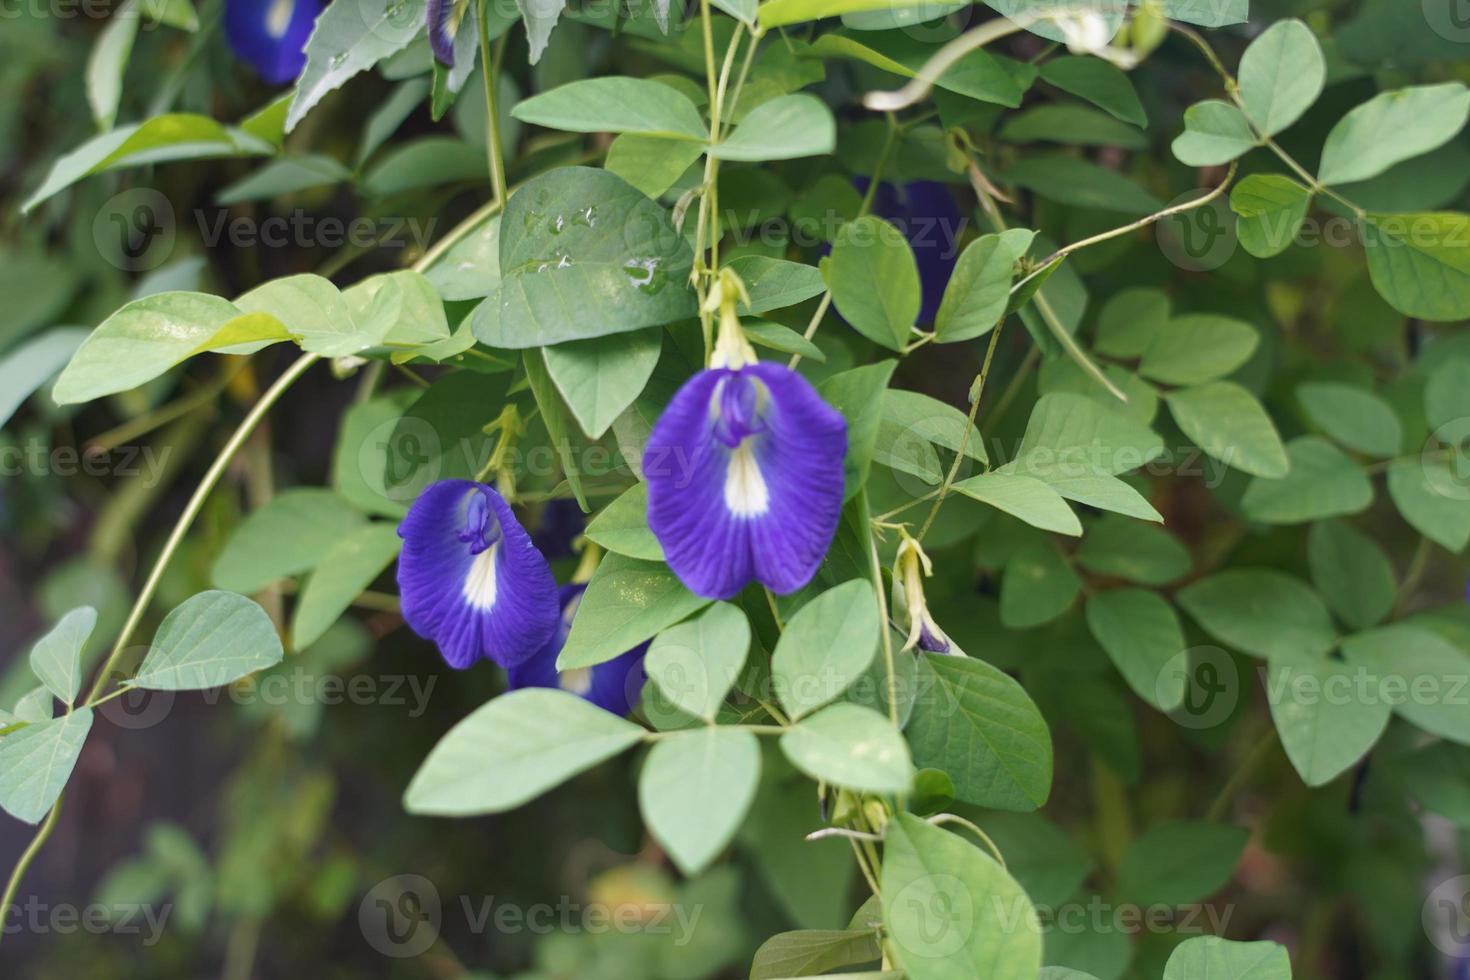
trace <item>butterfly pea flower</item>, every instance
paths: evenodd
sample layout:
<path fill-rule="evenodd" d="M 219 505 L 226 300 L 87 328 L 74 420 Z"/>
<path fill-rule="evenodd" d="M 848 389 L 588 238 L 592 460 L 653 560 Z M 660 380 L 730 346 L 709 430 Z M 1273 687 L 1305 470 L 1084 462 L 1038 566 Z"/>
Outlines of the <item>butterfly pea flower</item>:
<path fill-rule="evenodd" d="M 897 553 L 895 565 L 895 578 L 901 585 L 910 621 L 910 630 L 903 650 L 910 650 L 917 646 L 921 650 L 937 653 L 952 653 L 950 640 L 929 612 L 922 579 L 933 575 L 932 562 L 918 542 L 903 529 L 903 537 Z"/>
<path fill-rule="evenodd" d="M 501 495 L 487 485 L 464 480 L 444 480 L 423 490 L 398 529 L 404 545 L 397 566 L 403 616 L 415 633 L 436 643 L 449 666 L 465 670 L 483 656 L 509 669 L 530 660 L 554 636 L 560 616 L 556 584 L 548 564 Z"/>
<path fill-rule="evenodd" d="M 436 59 L 448 68 L 455 65 L 455 41 L 470 5 L 470 0 L 429 0 L 427 7 L 427 24 L 430 46 Z"/>
<path fill-rule="evenodd" d="M 584 584 L 574 584 L 560 588 L 561 613 L 553 636 L 534 656 L 507 671 L 510 690 L 531 687 L 557 688 L 568 691 L 616 715 L 626 715 L 638 704 L 646 676 L 642 664 L 649 644 L 644 643 L 610 661 L 590 667 L 558 672 L 556 662 L 569 634 L 572 622 L 586 588 Z"/>
<path fill-rule="evenodd" d="M 300 75 L 306 63 L 305 45 L 324 6 L 323 0 L 226 0 L 225 25 L 226 38 L 237 56 L 251 65 L 264 81 L 272 85 L 279 85 L 294 81 Z"/>
<path fill-rule="evenodd" d="M 824 401 L 807 380 L 785 366 L 759 362 L 741 331 L 735 308 L 738 284 L 727 283 L 711 292 L 722 308 L 720 336 L 709 367 L 683 384 L 650 432 L 642 463 L 649 493 L 648 524 L 663 547 L 668 565 L 690 590 L 706 598 L 731 598 L 753 580 L 785 595 L 810 582 L 833 539 L 842 507 L 847 428 L 844 417 Z"/>

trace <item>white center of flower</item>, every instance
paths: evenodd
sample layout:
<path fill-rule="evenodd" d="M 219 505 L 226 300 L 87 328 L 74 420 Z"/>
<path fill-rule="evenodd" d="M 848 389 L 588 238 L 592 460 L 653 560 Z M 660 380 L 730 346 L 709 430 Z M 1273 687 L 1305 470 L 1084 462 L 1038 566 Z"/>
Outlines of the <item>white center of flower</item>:
<path fill-rule="evenodd" d="M 584 696 L 592 687 L 592 672 L 590 668 L 575 668 L 559 673 L 559 684 L 562 689 L 579 696 Z"/>
<path fill-rule="evenodd" d="M 296 0 L 273 0 L 266 19 L 266 30 L 271 37 L 278 40 L 284 36 L 291 22 Z"/>
<path fill-rule="evenodd" d="M 769 492 L 752 448 L 752 440 L 747 439 L 731 452 L 724 485 L 724 499 L 728 510 L 736 517 L 749 518 L 760 516 L 769 509 Z"/>
<path fill-rule="evenodd" d="M 500 542 L 496 542 L 486 550 L 475 556 L 464 582 L 462 593 L 464 598 L 472 607 L 483 610 L 488 610 L 494 606 L 497 596 L 497 584 L 495 560 Z"/>

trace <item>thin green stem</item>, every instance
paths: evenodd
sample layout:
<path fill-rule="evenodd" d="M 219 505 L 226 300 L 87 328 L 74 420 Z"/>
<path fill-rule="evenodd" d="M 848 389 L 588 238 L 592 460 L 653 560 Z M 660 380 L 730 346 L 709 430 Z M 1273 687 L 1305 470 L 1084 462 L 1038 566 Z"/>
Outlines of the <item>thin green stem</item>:
<path fill-rule="evenodd" d="M 1266 732 L 1219 792 L 1205 814 L 1205 822 L 1218 822 L 1225 816 L 1232 801 L 1255 778 L 1263 764 L 1271 757 L 1273 749 L 1278 741 L 1277 731 L 1273 724 Z"/>
<path fill-rule="evenodd" d="M 18 892 L 21 882 L 33 861 L 52 833 L 59 818 L 62 800 L 59 796 L 46 818 L 14 867 L 8 880 L 3 896 L 0 900 L 0 918 L 8 922 L 10 909 Z M 0 944 L 8 930 L 0 929 Z"/>
<path fill-rule="evenodd" d="M 478 17 L 480 49 L 486 101 L 487 147 L 490 180 L 495 200 L 503 204 L 507 197 L 507 192 L 501 130 L 498 109 L 498 71 L 501 51 L 508 33 L 502 36 L 501 42 L 493 46 L 489 34 L 489 19 L 486 15 L 487 3 L 482 3 Z"/>
<path fill-rule="evenodd" d="M 1429 539 L 1421 536 L 1414 552 L 1397 596 L 1393 612 L 1393 619 L 1399 618 L 1412 598 L 1427 571 L 1432 555 L 1432 546 Z"/>
<path fill-rule="evenodd" d="M 308 353 L 298 358 L 262 396 L 229 439 L 199 484 L 176 523 L 129 614 L 114 646 L 95 678 L 84 703 L 90 704 L 101 694 L 127 647 L 158 587 L 169 563 L 201 509 L 233 459 L 268 411 L 293 383 L 319 359 L 319 355 Z"/>
<path fill-rule="evenodd" d="M 921 542 L 932 526 L 943 503 L 955 481 L 966 457 L 969 441 L 973 432 L 982 398 L 1004 323 L 1004 317 L 993 330 L 981 368 L 970 393 L 971 397 L 967 424 L 962 434 L 959 448 L 952 464 L 936 493 L 935 499 L 916 537 Z"/>
<path fill-rule="evenodd" d="M 898 706 L 898 689 L 895 660 L 891 632 L 888 623 L 889 602 L 883 586 L 882 567 L 877 548 L 876 540 L 871 524 L 865 522 L 864 531 L 867 538 L 871 574 L 875 599 L 878 608 L 888 694 L 888 707 L 890 719 L 895 727 L 899 727 Z M 873 520 L 868 505 L 866 490 L 862 491 L 858 498 L 859 505 L 868 522 Z"/>

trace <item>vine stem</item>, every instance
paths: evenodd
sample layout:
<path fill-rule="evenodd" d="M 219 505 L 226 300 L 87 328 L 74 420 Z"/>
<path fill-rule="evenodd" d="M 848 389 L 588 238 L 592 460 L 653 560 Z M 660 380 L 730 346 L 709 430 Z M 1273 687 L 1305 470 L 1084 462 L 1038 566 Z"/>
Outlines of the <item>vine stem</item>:
<path fill-rule="evenodd" d="M 95 677 L 84 704 L 91 704 L 101 693 L 150 603 L 168 565 L 204 504 L 237 453 L 268 411 L 300 376 L 321 358 L 319 354 L 306 353 L 296 360 L 272 385 L 250 411 L 222 449 L 201 481 L 176 523 L 128 616 L 111 653 Z"/>
<path fill-rule="evenodd" d="M 1270 758 L 1272 750 L 1278 742 L 1277 730 L 1273 725 L 1260 739 L 1240 766 L 1221 789 L 1207 811 L 1204 820 L 1209 823 L 1218 822 L 1225 814 L 1230 804 L 1238 793 L 1250 783 L 1266 760 Z"/>
<path fill-rule="evenodd" d="M 57 801 L 13 869 L 0 902 L 0 916 L 8 920 L 8 915 L 23 878 L 37 855 L 52 833 L 58 820 L 61 808 L 61 797 Z M 0 929 L 0 944 L 8 930 Z"/>
<path fill-rule="evenodd" d="M 507 191 L 498 108 L 498 95 L 497 90 L 499 59 L 498 55 L 508 34 L 503 35 L 500 43 L 492 46 L 486 9 L 489 3 L 482 3 L 478 13 L 479 42 L 486 99 L 487 127 L 487 136 L 490 178 L 495 200 L 502 203 L 506 200 Z"/>
<path fill-rule="evenodd" d="M 900 727 L 898 713 L 898 688 L 891 630 L 888 621 L 888 600 L 883 587 L 882 567 L 872 526 L 866 491 L 862 491 L 859 497 L 862 512 L 868 524 L 865 529 L 868 542 L 870 563 L 875 599 L 878 609 L 888 692 L 889 717 L 895 728 Z"/>

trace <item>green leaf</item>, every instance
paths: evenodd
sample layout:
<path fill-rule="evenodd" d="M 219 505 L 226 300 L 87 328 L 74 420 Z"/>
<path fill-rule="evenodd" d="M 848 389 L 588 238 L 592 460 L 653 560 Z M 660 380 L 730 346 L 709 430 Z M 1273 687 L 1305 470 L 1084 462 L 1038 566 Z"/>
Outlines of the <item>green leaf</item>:
<path fill-rule="evenodd" d="M 1207 100 L 1188 107 L 1184 115 L 1185 131 L 1173 141 L 1172 148 L 1174 155 L 1180 162 L 1193 167 L 1217 166 L 1231 162 L 1253 149 L 1258 141 L 1246 116 L 1233 104 L 1218 100 Z"/>
<path fill-rule="evenodd" d="M 584 432 L 593 440 L 600 439 L 616 419 L 643 391 L 657 364 L 662 347 L 662 337 L 658 330 L 643 330 L 635 333 L 589 339 L 545 348 L 546 369 Z"/>
<path fill-rule="evenodd" d="M 1256 398 L 1241 386 L 1229 381 L 1216 381 L 1199 386 L 1171 391 L 1164 396 L 1178 427 L 1208 455 L 1238 470 L 1267 479 L 1278 479 L 1288 474 L 1290 462 L 1274 423 Z"/>
<path fill-rule="evenodd" d="M 1392 708 L 1381 692 L 1381 679 L 1368 677 L 1343 662 L 1310 655 L 1297 655 L 1273 657 L 1266 683 L 1271 714 L 1287 755 L 1306 785 L 1324 786 L 1364 757 L 1386 729 Z M 1370 681 L 1371 688 L 1363 687 L 1364 680 Z"/>
<path fill-rule="evenodd" d="M 1273 942 L 1235 942 L 1211 936 L 1189 938 L 1174 949 L 1165 967 L 1164 980 L 1203 980 L 1218 977 L 1230 980 L 1291 980 L 1292 974 L 1288 952 L 1284 947 Z"/>
<path fill-rule="evenodd" d="M 1193 385 L 1223 377 L 1231 373 L 1249 360 L 1259 344 L 1259 334 L 1250 324 L 1232 318 L 1209 314 L 1176 317 L 1157 333 L 1143 355 L 1137 371 L 1144 376 L 1170 385 Z"/>
<path fill-rule="evenodd" d="M 658 326 L 695 316 L 695 299 L 687 283 L 694 256 L 686 240 L 673 227 L 668 213 L 622 179 L 607 171 L 583 167 L 556 168 L 531 180 L 510 199 L 501 228 L 500 265 L 502 280 L 499 317 L 487 333 L 477 329 L 477 338 L 491 346 L 512 349 L 541 346 Z"/>
<path fill-rule="evenodd" d="M 588 667 L 611 660 L 704 608 L 711 602 L 688 591 L 665 566 L 610 553 L 600 563 L 583 596 L 566 643 L 557 659 L 558 670 Z"/>
<path fill-rule="evenodd" d="M 713 724 L 716 714 L 745 664 L 751 641 L 751 630 L 744 614 L 737 606 L 718 601 L 698 615 L 659 633 L 650 646 L 645 661 L 646 672 L 673 705 L 688 714 Z"/>
<path fill-rule="evenodd" d="M 1470 541 L 1470 494 L 1466 490 L 1457 469 L 1444 463 L 1421 458 L 1394 462 L 1388 471 L 1387 484 L 1390 495 L 1403 519 L 1419 533 L 1457 555 Z"/>
<path fill-rule="evenodd" d="M 707 727 L 665 736 L 650 752 L 639 777 L 639 804 L 650 833 L 684 874 L 692 876 L 704 870 L 732 840 L 754 799 L 759 780 L 762 755 L 755 735 L 737 727 Z"/>
<path fill-rule="evenodd" d="M 881 879 L 882 916 L 890 947 L 909 980 L 973 980 L 977 978 L 1036 978 L 1042 964 L 1042 935 L 1039 920 L 1030 899 L 1009 873 L 976 846 L 913 815 L 901 812 L 887 825 Z"/>
<path fill-rule="evenodd" d="M 1028 250 L 1035 233 L 1025 229 L 1014 229 L 1003 233 L 984 235 L 972 242 L 961 255 L 945 289 L 935 320 L 936 343 L 950 343 L 973 339 L 985 335 L 1000 322 L 1007 310 L 1015 264 Z"/>
<path fill-rule="evenodd" d="M 376 334 L 360 329 L 347 302 L 340 291 L 329 281 L 319 276 L 303 274 L 271 281 L 239 297 L 234 304 L 244 313 L 268 315 L 278 321 L 291 333 L 301 337 L 303 349 L 329 357 L 353 355 L 382 342 L 387 324 Z"/>
<path fill-rule="evenodd" d="M 1343 116 L 1329 134 L 1323 148 L 1318 177 L 1323 184 L 1334 185 L 1366 180 L 1378 176 L 1396 164 L 1436 149 L 1449 141 L 1463 128 L 1470 113 L 1470 89 L 1458 81 L 1440 84 L 1416 86 L 1381 93 Z"/>
<path fill-rule="evenodd" d="M 182 362 L 242 312 L 237 307 L 220 297 L 188 292 L 165 292 L 130 302 L 109 317 L 83 342 L 59 377 L 52 396 L 60 404 L 75 404 L 138 387 Z"/>
<path fill-rule="evenodd" d="M 1162 209 L 1162 201 L 1123 174 L 1075 157 L 1056 154 L 1027 157 L 1000 175 L 1003 180 L 1029 190 L 1058 203 L 1079 207 L 1139 216 L 1150 214 Z"/>
<path fill-rule="evenodd" d="M 1470 215 L 1445 212 L 1389 215 L 1369 214 L 1362 227 L 1369 270 L 1374 287 L 1389 304 L 1405 315 L 1437 322 L 1449 322 L 1470 318 Z"/>
<path fill-rule="evenodd" d="M 425 275 L 438 294 L 446 301 L 468 300 L 494 296 L 499 292 L 501 276 L 499 258 L 501 215 L 496 213 L 449 248 L 440 259 L 432 264 Z"/>
<path fill-rule="evenodd" d="M 869 930 L 801 930 L 778 934 L 765 941 L 756 952 L 751 966 L 750 980 L 775 980 L 829 973 L 839 967 L 872 963 L 882 958 L 876 932 Z M 852 974 L 839 974 L 850 979 Z"/>
<path fill-rule="evenodd" d="M 783 160 L 832 154 L 836 147 L 836 124 L 831 111 L 824 102 L 810 94 L 800 93 L 780 96 L 751 110 L 723 141 L 709 148 L 709 156 L 728 161 L 756 161 Z"/>
<path fill-rule="evenodd" d="M 392 518 L 403 518 L 418 488 L 397 486 L 405 463 L 412 472 L 423 447 L 417 436 L 410 442 L 395 442 L 393 437 L 399 420 L 419 389 L 400 388 L 385 396 L 377 397 L 348 409 L 338 434 L 332 464 L 332 485 L 342 497 L 359 510 Z M 394 487 L 387 486 L 391 477 Z"/>
<path fill-rule="evenodd" d="M 1461 423 L 1470 415 L 1470 359 L 1462 357 L 1452 357 L 1435 367 L 1430 373 L 1425 387 L 1424 402 L 1426 420 L 1431 430 L 1437 430 Z M 1398 452 L 1399 444 L 1395 443 L 1393 452 Z"/>
<path fill-rule="evenodd" d="M 393 146 L 370 167 L 359 183 L 361 193 L 370 197 L 378 198 L 480 179 L 488 171 L 484 148 L 458 138 L 445 136 L 427 136 Z"/>
<path fill-rule="evenodd" d="M 1082 583 L 1063 555 L 1047 541 L 1031 541 L 1019 548 L 1006 566 L 1001 588 L 1000 605 L 1000 620 L 1007 629 L 1015 630 L 1032 628 L 1052 621 L 1066 612 L 1080 593 Z"/>
<path fill-rule="evenodd" d="M 286 119 L 286 132 L 291 131 L 324 96 L 342 86 L 346 81 L 406 47 L 420 34 L 426 21 L 425 0 L 355 0 L 355 2 L 331 5 L 317 18 L 313 32 L 305 46 L 306 64 L 296 87 L 296 95 Z"/>
<path fill-rule="evenodd" d="M 1168 663 L 1188 648 L 1182 627 L 1174 610 L 1158 593 L 1140 589 L 1118 589 L 1097 594 L 1086 602 L 1086 619 L 1093 636 L 1108 654 L 1130 687 L 1143 700 L 1163 712 L 1172 711 L 1182 703 L 1186 692 L 1186 678 L 1182 672 L 1167 670 Z"/>
<path fill-rule="evenodd" d="M 1140 468 L 1163 453 L 1163 440 L 1146 425 L 1124 412 L 1083 395 L 1061 392 L 1043 395 L 1035 404 L 1017 455 L 1006 467 L 1010 470 L 1046 478 L 1097 474 L 1116 475 Z"/>
<path fill-rule="evenodd" d="M 1007 869 L 1038 906 L 1056 908 L 1074 897 L 1093 869 L 1093 862 L 1086 847 L 1061 827 L 1038 813 L 986 813 L 978 822 L 1005 857 Z"/>
<path fill-rule="evenodd" d="M 254 201 L 264 201 L 276 197 L 312 189 L 331 186 L 351 179 L 353 173 L 333 158 L 316 154 L 279 158 L 266 162 L 260 169 L 220 191 L 215 198 L 217 204 L 224 206 Z"/>
<path fill-rule="evenodd" d="M 4 427 L 23 403 L 36 391 L 48 383 L 73 357 L 90 332 L 81 327 L 61 327 L 49 331 L 24 343 L 0 358 L 0 427 Z"/>
<path fill-rule="evenodd" d="M 608 150 L 605 168 L 618 176 L 650 198 L 655 199 L 661 196 L 676 184 L 684 173 L 704 154 L 704 144 L 678 139 L 623 133 L 614 139 Z"/>
<path fill-rule="evenodd" d="M 129 2 L 119 6 L 97 39 L 88 57 L 85 75 L 88 101 L 98 128 L 105 131 L 111 129 L 115 122 L 123 86 L 123 79 L 141 22 L 141 16 L 136 4 Z"/>
<path fill-rule="evenodd" d="M 1144 585 L 1163 586 L 1176 581 L 1189 573 L 1194 565 L 1189 551 L 1165 530 L 1118 517 L 1106 516 L 1099 521 L 1089 526 L 1080 546 L 1073 556 L 1077 563 L 1096 574 L 1121 578 Z"/>
<path fill-rule="evenodd" d="M 83 606 L 69 612 L 59 620 L 55 626 L 32 647 L 29 663 L 32 672 L 56 698 L 71 706 L 75 702 L 81 683 L 81 653 L 97 624 L 97 610 L 89 606 Z"/>
<path fill-rule="evenodd" d="M 665 558 L 662 547 L 647 525 L 648 492 L 646 484 L 639 483 L 608 504 L 588 524 L 585 533 L 589 539 L 610 551 L 651 562 L 663 562 Z"/>
<path fill-rule="evenodd" d="M 1277 21 L 1253 41 L 1241 58 L 1239 74 L 1240 93 L 1245 112 L 1263 136 L 1273 136 L 1295 123 L 1316 101 L 1323 89 L 1326 77 L 1326 62 L 1321 47 L 1311 29 L 1299 19 Z"/>
<path fill-rule="evenodd" d="M 931 44 L 902 30 L 877 32 L 862 32 L 857 38 L 840 31 L 824 34 L 810 45 L 811 55 L 829 59 L 841 57 L 855 59 L 904 78 L 915 78 L 923 69 L 935 51 Z M 972 99 L 1013 107 L 1020 105 L 1024 89 L 1022 81 L 998 58 L 986 51 L 977 49 L 965 54 L 937 79 L 935 87 Z"/>
<path fill-rule="evenodd" d="M 1096 146 L 1111 146 L 1136 150 L 1146 149 L 1149 144 L 1148 136 L 1135 126 L 1121 122 L 1112 116 L 1087 107 L 1060 103 L 1035 106 L 1008 119 L 1000 132 L 1001 139 L 1014 143 L 1053 142 L 1065 145 Z"/>
<path fill-rule="evenodd" d="M 36 688 L 18 700 L 14 709 L 14 716 L 17 720 L 29 723 L 49 721 L 54 715 L 54 695 L 48 688 L 42 686 Z"/>
<path fill-rule="evenodd" d="M 0 807 L 16 818 L 30 824 L 37 824 L 55 804 L 74 768 L 93 722 L 93 710 L 85 707 L 53 720 L 34 722 L 0 740 Z"/>
<path fill-rule="evenodd" d="M 821 273 L 816 267 L 797 262 L 755 255 L 742 255 L 731 260 L 726 267 L 740 276 L 750 297 L 750 305 L 740 304 L 739 314 L 758 314 L 795 305 L 822 294 L 826 288 Z"/>
<path fill-rule="evenodd" d="M 1386 457 L 1396 455 L 1402 447 L 1403 437 L 1400 421 L 1390 405 L 1371 391 L 1356 385 L 1333 382 L 1306 382 L 1296 388 L 1296 397 L 1309 419 L 1334 440 L 1350 449 L 1375 456 Z"/>
<path fill-rule="evenodd" d="M 224 591 L 205 591 L 190 598 L 169 613 L 158 628 L 154 640 L 135 676 L 127 684 L 148 690 L 200 690 L 221 687 L 280 662 L 284 654 L 273 621 L 257 603 L 242 596 Z"/>
<path fill-rule="evenodd" d="M 1249 519 L 1269 524 L 1287 525 L 1358 513 L 1371 506 L 1374 496 L 1372 484 L 1357 463 L 1327 441 L 1316 436 L 1301 436 L 1286 446 L 1291 468 L 1284 478 L 1277 480 L 1257 478 L 1251 482 L 1241 500 L 1241 508 Z"/>
<path fill-rule="evenodd" d="M 1279 655 L 1324 655 L 1337 644 L 1336 631 L 1324 602 L 1307 584 L 1289 574 L 1267 569 L 1232 568 L 1191 584 L 1177 593 L 1179 604 L 1217 641 L 1252 655 L 1269 658 Z"/>
<path fill-rule="evenodd" d="M 1143 832 L 1132 842 L 1118 870 L 1118 890 L 1122 899 L 1145 907 L 1185 905 L 1206 900 L 1229 881 L 1249 837 L 1246 829 L 1230 826 L 1179 821 L 1156 825 Z"/>
<path fill-rule="evenodd" d="M 1398 589 L 1391 563 L 1377 543 L 1348 524 L 1337 521 L 1325 521 L 1313 524 L 1308 536 L 1308 559 L 1313 583 L 1332 610 L 1345 622 L 1358 629 L 1367 629 L 1386 618 L 1394 606 Z"/>
<path fill-rule="evenodd" d="M 1097 352 L 1113 357 L 1129 359 L 1142 356 L 1159 332 L 1165 328 L 1170 316 L 1170 298 L 1159 289 L 1141 287 L 1124 290 L 1114 295 L 1104 306 L 1099 315 L 1095 345 Z"/>
<path fill-rule="evenodd" d="M 1122 121 L 1141 127 L 1147 126 L 1147 115 L 1127 74 L 1115 66 L 1099 58 L 1087 56 L 1065 55 L 1043 61 L 1039 67 L 1042 80 L 1070 94 L 1088 100 Z"/>
<path fill-rule="evenodd" d="M 371 276 L 342 293 L 362 334 L 380 338 L 385 345 L 400 347 L 428 347 L 450 339 L 451 333 L 442 300 L 427 277 L 412 269 Z M 303 346 L 312 343 L 309 335 L 303 335 Z M 406 353 L 400 350 L 393 355 L 402 359 Z"/>
<path fill-rule="evenodd" d="M 908 340 L 920 311 L 921 293 L 918 266 L 910 245 L 896 227 L 881 218 L 867 216 L 845 224 L 838 232 L 826 269 L 827 278 L 838 312 L 860 333 L 882 346 L 896 351 L 902 349 Z"/>
<path fill-rule="evenodd" d="M 432 482 L 445 479 L 474 479 L 490 456 L 490 439 L 482 430 L 496 415 L 505 390 L 503 378 L 466 371 L 447 374 L 425 389 L 391 429 L 382 459 L 384 488 L 392 500 L 412 501 Z M 359 466 L 379 460 L 361 455 Z"/>
<path fill-rule="evenodd" d="M 870 666 L 881 639 L 879 614 L 870 582 L 853 580 L 827 590 L 805 604 L 787 623 L 773 652 L 771 667 L 775 693 L 794 721 L 833 701 Z"/>
<path fill-rule="evenodd" d="M 466 816 L 507 811 L 521 805 L 579 773 L 617 755 L 642 740 L 644 729 L 563 690 L 529 687 L 501 695 L 473 712 L 445 735 L 426 758 L 405 792 L 404 804 L 408 812 L 421 815 Z"/>
<path fill-rule="evenodd" d="M 883 716 L 871 709 L 839 701 L 787 729 L 780 739 L 780 746 L 790 761 L 811 778 L 856 791 L 900 794 L 910 791 L 914 774 L 908 746 L 900 732 Z"/>
<path fill-rule="evenodd" d="M 887 385 L 896 365 L 896 361 L 888 360 L 831 375 L 816 386 L 821 397 L 843 414 L 848 424 L 848 448 L 844 463 L 844 499 L 851 499 L 865 486 L 880 429 Z"/>
<path fill-rule="evenodd" d="M 292 622 L 292 647 L 302 651 L 320 639 L 362 593 L 381 575 L 397 556 L 402 546 L 396 527 L 386 523 L 370 523 L 345 534 L 326 554 L 303 586 Z"/>
<path fill-rule="evenodd" d="M 1378 683 L 1383 697 L 1396 713 L 1425 731 L 1461 744 L 1470 744 L 1470 712 L 1465 711 L 1466 679 L 1470 672 L 1470 655 L 1434 632 L 1420 626 L 1401 623 L 1346 637 L 1341 645 L 1345 660 L 1362 676 Z"/>
<path fill-rule="evenodd" d="M 1082 527 L 1076 516 L 1058 492 L 1037 478 L 1020 474 L 993 472 L 955 482 L 953 490 L 994 507 L 1040 529 L 1075 536 L 1082 535 Z"/>
<path fill-rule="evenodd" d="M 522 101 L 512 111 L 512 115 L 521 121 L 564 131 L 591 133 L 631 133 L 702 142 L 708 138 L 709 130 L 701 118 L 697 107 L 680 91 L 655 80 L 618 76 L 604 76 L 573 81 Z"/>
<path fill-rule="evenodd" d="M 926 694 L 917 700 L 906 731 L 917 766 L 940 769 L 952 776 L 957 800 L 997 810 L 1030 811 L 1041 807 L 1050 796 L 1053 766 L 1052 739 L 1044 718 L 1017 680 L 983 661 L 965 657 L 925 653 L 919 659 L 918 688 Z"/>
<path fill-rule="evenodd" d="M 899 433 L 903 438 L 914 437 L 954 453 L 964 452 L 968 457 L 981 462 L 988 461 L 983 438 L 978 429 L 963 412 L 928 395 L 903 389 L 889 389 L 883 396 L 883 418 L 886 431 Z"/>
<path fill-rule="evenodd" d="M 544 347 L 525 350 L 522 361 L 526 378 L 549 438 L 556 449 L 565 475 L 579 506 L 584 513 L 590 510 L 582 485 L 578 464 L 569 433 L 570 425 L 564 405 L 557 393 L 546 366 Z M 494 302 L 493 298 L 480 307 Z"/>
<path fill-rule="evenodd" d="M 1084 473 L 1076 476 L 1057 473 L 1042 476 L 1043 481 L 1061 496 L 1069 500 L 1102 510 L 1125 515 L 1140 520 L 1162 523 L 1163 518 L 1147 499 L 1130 485 L 1115 477 L 1102 474 Z"/>
<path fill-rule="evenodd" d="M 1300 231 L 1313 199 L 1313 191 L 1288 177 L 1272 174 L 1254 174 L 1245 178 L 1232 190 L 1230 198 L 1231 208 L 1237 216 L 1236 233 L 1243 248 L 1255 258 L 1269 258 L 1281 254 L 1292 244 Z"/>
<path fill-rule="evenodd" d="M 22 206 L 22 212 L 27 213 L 52 196 L 90 175 L 130 166 L 187 160 L 268 155 L 274 152 L 274 147 L 249 133 L 225 126 L 205 116 L 181 113 L 155 116 L 145 122 L 121 127 L 99 135 L 59 158 L 52 167 L 43 183 Z M 160 219 L 166 216 L 150 212 L 150 219 Z"/>
<path fill-rule="evenodd" d="M 742 323 L 742 329 L 746 337 L 752 344 L 788 354 L 798 354 L 819 363 L 826 362 L 826 355 L 820 348 L 796 331 L 777 323 L 761 320 L 747 320 Z"/>

